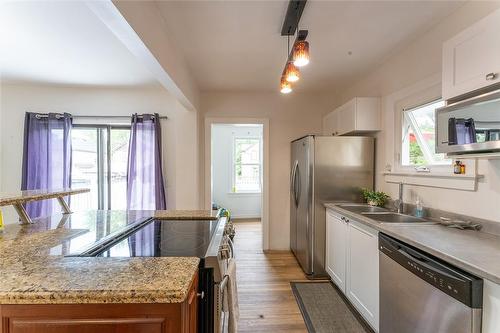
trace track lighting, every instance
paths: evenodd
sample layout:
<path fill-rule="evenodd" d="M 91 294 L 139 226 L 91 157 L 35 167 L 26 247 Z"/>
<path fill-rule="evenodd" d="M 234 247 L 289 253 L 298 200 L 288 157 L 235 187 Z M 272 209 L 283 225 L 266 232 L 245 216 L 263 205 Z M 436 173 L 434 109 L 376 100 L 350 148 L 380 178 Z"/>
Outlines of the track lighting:
<path fill-rule="evenodd" d="M 291 83 L 286 80 L 285 76 L 282 76 L 281 79 L 280 88 L 280 92 L 284 94 L 288 94 L 288 93 L 292 92 L 292 90 Z"/>
<path fill-rule="evenodd" d="M 307 65 L 309 62 L 309 44 L 306 40 L 302 40 L 295 43 L 293 50 L 293 62 L 295 66 L 300 67 Z"/>
<path fill-rule="evenodd" d="M 298 69 L 294 64 L 293 62 L 288 62 L 285 68 L 285 75 L 286 81 L 291 82 L 295 82 L 299 80 L 300 78 L 300 73 Z"/>

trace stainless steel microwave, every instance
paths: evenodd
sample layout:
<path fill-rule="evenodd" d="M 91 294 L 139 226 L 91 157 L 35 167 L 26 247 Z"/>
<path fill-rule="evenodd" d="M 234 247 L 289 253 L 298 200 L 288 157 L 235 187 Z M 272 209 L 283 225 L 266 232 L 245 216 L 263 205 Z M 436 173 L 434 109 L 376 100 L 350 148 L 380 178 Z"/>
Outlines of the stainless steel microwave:
<path fill-rule="evenodd" d="M 500 152 L 500 90 L 496 90 L 491 92 L 486 93 L 436 109 L 435 114 L 436 124 L 435 128 L 436 132 L 436 151 L 439 153 L 446 153 L 452 155 L 476 153 L 481 153 Z"/>

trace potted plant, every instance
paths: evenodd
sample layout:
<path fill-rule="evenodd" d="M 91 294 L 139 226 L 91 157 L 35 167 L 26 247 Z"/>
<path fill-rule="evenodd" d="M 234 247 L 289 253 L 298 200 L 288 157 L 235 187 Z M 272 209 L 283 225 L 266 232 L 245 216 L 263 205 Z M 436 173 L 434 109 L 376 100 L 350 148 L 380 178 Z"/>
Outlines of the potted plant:
<path fill-rule="evenodd" d="M 362 193 L 364 198 L 370 206 L 378 206 L 383 207 L 389 198 L 389 195 L 383 192 L 378 192 L 374 190 L 364 189 L 362 189 Z"/>

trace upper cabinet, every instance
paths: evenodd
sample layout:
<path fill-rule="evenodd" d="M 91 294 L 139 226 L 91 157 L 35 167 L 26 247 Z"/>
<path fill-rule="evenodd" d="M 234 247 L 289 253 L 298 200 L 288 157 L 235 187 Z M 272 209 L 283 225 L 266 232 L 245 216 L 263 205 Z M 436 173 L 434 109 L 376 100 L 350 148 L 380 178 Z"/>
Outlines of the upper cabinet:
<path fill-rule="evenodd" d="M 442 91 L 443 99 L 447 100 L 500 82 L 500 44 L 499 40 L 500 22 L 500 9 L 499 9 L 476 23 L 443 44 L 443 54 Z"/>
<path fill-rule="evenodd" d="M 377 97 L 356 97 L 323 117 L 323 135 L 347 135 L 365 132 L 380 131 L 380 99 Z"/>

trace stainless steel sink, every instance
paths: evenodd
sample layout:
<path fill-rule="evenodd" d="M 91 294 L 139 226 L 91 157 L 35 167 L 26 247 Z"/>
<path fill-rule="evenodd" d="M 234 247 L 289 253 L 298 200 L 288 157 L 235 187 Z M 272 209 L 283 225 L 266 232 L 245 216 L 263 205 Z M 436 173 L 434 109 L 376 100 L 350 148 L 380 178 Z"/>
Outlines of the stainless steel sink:
<path fill-rule="evenodd" d="M 378 213 L 360 213 L 364 216 L 382 223 L 420 223 L 433 224 L 433 222 L 417 217 L 409 215 L 401 214 L 393 212 L 380 212 Z"/>
<path fill-rule="evenodd" d="M 380 207 L 377 207 L 364 204 L 339 204 L 338 206 L 348 211 L 355 213 L 363 213 L 384 212 L 388 212 L 388 210 L 384 208 Z"/>

